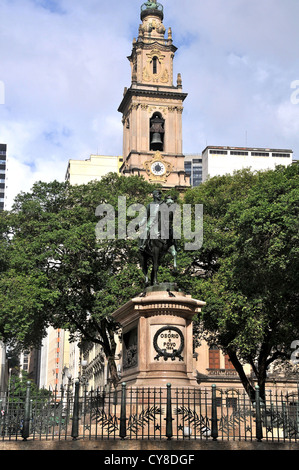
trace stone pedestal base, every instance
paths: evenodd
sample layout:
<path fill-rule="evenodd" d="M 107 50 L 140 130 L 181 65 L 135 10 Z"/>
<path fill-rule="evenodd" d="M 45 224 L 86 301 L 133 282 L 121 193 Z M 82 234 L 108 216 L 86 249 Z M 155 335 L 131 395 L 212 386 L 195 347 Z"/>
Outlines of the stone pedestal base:
<path fill-rule="evenodd" d="M 130 386 L 164 386 L 168 383 L 175 387 L 181 387 L 196 386 L 197 384 L 193 370 L 193 336 L 192 319 L 205 303 L 194 299 L 177 290 L 173 284 L 162 284 L 147 289 L 144 293 L 133 299 L 113 313 L 114 319 L 122 325 L 122 372 L 121 381 L 126 383 Z"/>

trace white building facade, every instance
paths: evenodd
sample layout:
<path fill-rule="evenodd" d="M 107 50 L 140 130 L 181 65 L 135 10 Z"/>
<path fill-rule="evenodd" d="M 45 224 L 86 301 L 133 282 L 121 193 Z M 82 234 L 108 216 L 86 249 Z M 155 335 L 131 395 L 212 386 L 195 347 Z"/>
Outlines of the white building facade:
<path fill-rule="evenodd" d="M 250 148 L 209 146 L 204 149 L 202 156 L 202 181 L 204 182 L 209 178 L 216 176 L 221 176 L 227 174 L 233 174 L 234 171 L 240 170 L 246 168 L 250 168 L 252 171 L 267 170 L 275 169 L 275 167 L 280 165 L 285 166 L 292 164 L 293 158 L 293 151 L 284 149 L 254 148 Z"/>

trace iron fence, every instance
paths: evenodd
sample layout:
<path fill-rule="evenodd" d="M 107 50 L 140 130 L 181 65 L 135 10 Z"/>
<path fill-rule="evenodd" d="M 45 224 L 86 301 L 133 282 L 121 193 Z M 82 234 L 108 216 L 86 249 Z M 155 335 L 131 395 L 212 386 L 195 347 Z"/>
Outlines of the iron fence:
<path fill-rule="evenodd" d="M 299 437 L 299 401 L 298 392 L 289 393 L 268 391 L 264 401 L 260 396 L 258 386 L 254 402 L 250 401 L 246 393 L 237 389 L 220 389 L 214 385 L 210 388 L 175 388 L 169 384 L 165 387 L 133 388 L 123 384 L 116 390 L 80 391 L 80 386 L 77 382 L 72 390 L 71 387 L 46 393 L 32 393 L 29 381 L 25 395 L 17 395 L 11 392 L 0 394 L 0 440 L 52 439 L 104 439 L 199 440 L 237 440 L 241 441 L 256 440 L 297 442 Z"/>

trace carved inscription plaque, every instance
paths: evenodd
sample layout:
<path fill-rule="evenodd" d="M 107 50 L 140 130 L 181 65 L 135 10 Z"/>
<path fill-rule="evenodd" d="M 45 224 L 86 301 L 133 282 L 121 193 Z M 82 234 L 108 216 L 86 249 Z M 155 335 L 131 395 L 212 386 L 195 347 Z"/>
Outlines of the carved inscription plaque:
<path fill-rule="evenodd" d="M 161 357 L 166 361 L 169 359 L 173 361 L 178 358 L 181 361 L 183 361 L 182 353 L 184 348 L 184 337 L 182 332 L 179 328 L 172 326 L 166 326 L 159 329 L 156 333 L 153 340 L 153 344 L 154 348 L 157 353 L 154 359 L 159 361 Z"/>

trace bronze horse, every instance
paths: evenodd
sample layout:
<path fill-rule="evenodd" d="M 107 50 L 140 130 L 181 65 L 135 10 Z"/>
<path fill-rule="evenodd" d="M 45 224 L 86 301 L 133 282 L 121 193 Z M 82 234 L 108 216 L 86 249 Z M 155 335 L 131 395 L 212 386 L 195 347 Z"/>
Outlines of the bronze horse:
<path fill-rule="evenodd" d="M 169 252 L 173 255 L 174 261 L 174 271 L 177 267 L 176 263 L 177 251 L 173 241 L 169 240 L 155 239 L 153 240 L 148 240 L 147 245 L 141 253 L 140 251 L 141 264 L 142 270 L 145 277 L 145 282 L 146 286 L 151 285 L 158 285 L 158 270 L 161 263 L 162 259 L 167 252 Z M 149 276 L 148 274 L 149 264 L 150 260 L 152 263 L 151 278 L 149 284 Z"/>

